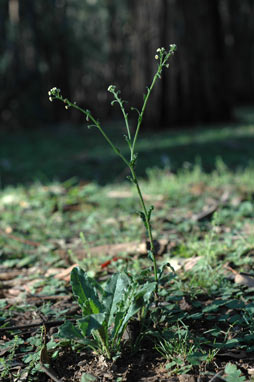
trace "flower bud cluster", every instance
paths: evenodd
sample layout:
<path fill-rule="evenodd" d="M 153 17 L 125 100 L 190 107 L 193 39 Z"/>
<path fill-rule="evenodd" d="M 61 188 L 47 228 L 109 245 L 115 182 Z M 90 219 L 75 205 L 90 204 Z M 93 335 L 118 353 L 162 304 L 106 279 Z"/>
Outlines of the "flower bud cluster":
<path fill-rule="evenodd" d="M 54 98 L 59 97 L 60 95 L 61 90 L 59 88 L 53 87 L 52 89 L 48 91 L 49 99 L 50 102 L 52 102 Z"/>
<path fill-rule="evenodd" d="M 169 51 L 165 51 L 167 50 L 163 47 L 157 49 L 156 51 L 157 55 L 156 53 L 155 58 L 157 61 L 158 59 L 163 57 L 169 55 L 173 54 L 176 49 L 176 45 L 174 44 L 170 44 L 169 47 Z"/>
<path fill-rule="evenodd" d="M 176 44 L 170 44 L 169 47 L 170 47 L 170 51 L 173 52 L 176 50 Z"/>
<path fill-rule="evenodd" d="M 107 88 L 108 92 L 114 93 L 116 89 L 116 86 L 114 85 L 109 85 L 108 90 Z"/>
<path fill-rule="evenodd" d="M 165 52 L 165 48 L 163 47 L 161 48 L 159 48 L 155 51 L 159 53 L 164 53 Z"/>
<path fill-rule="evenodd" d="M 70 106 L 69 105 L 68 99 L 66 97 L 63 101 L 65 104 L 65 109 L 68 110 Z"/>
<path fill-rule="evenodd" d="M 165 52 L 165 48 L 163 47 L 159 48 L 155 51 L 159 54 L 157 54 L 155 55 L 155 59 L 158 60 Z"/>

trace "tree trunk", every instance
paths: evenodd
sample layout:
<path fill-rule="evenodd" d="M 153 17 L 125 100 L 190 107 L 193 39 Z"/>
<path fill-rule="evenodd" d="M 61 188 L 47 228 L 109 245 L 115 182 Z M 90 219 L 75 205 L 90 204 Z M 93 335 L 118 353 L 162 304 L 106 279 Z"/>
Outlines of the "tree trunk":
<path fill-rule="evenodd" d="M 170 43 L 177 43 L 178 51 L 170 64 L 170 68 L 163 76 L 162 83 L 158 85 L 152 100 L 154 106 L 147 113 L 149 121 L 165 126 L 178 123 L 184 124 L 193 121 L 203 121 L 207 122 L 229 118 L 230 112 L 230 100 L 227 96 L 228 92 L 228 85 L 225 79 L 224 39 L 219 8 L 219 0 L 195 0 L 191 2 L 187 0 L 164 0 L 150 2 L 144 0 L 134 3 L 133 13 L 134 27 L 132 50 L 133 61 L 132 70 L 132 84 L 135 96 L 140 96 L 142 91 L 151 80 L 153 71 L 155 67 L 152 61 L 157 47 L 163 46 L 168 47 Z"/>
<path fill-rule="evenodd" d="M 231 36 L 230 43 L 230 50 L 229 54 L 232 73 L 232 90 L 235 95 L 235 99 L 241 102 L 249 102 L 254 100 L 254 37 L 254 5 L 253 0 L 248 0 L 244 1 L 238 0 L 228 0 L 226 5 L 229 16 L 229 35 Z"/>
<path fill-rule="evenodd" d="M 149 86 L 156 70 L 157 63 L 154 58 L 156 50 L 161 44 L 160 37 L 160 33 L 158 26 L 160 16 L 161 2 L 160 0 L 153 0 L 152 5 L 148 0 L 131 1 L 132 26 L 131 43 L 131 68 L 130 81 L 132 105 L 140 109 L 143 102 L 143 97 L 146 91 L 147 86 Z M 155 128 L 159 122 L 158 115 L 160 84 L 157 83 L 155 88 L 149 100 L 148 106 L 144 116 L 143 124 L 149 128 Z"/>

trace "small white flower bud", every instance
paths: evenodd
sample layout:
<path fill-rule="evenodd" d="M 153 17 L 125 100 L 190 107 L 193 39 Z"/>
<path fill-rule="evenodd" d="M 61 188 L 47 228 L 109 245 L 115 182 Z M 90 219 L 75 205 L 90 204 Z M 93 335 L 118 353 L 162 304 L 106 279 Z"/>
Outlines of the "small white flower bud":
<path fill-rule="evenodd" d="M 49 101 L 52 102 L 53 100 L 53 98 L 51 97 L 49 97 Z"/>
<path fill-rule="evenodd" d="M 155 59 L 158 60 L 159 58 L 159 56 L 157 55 L 155 55 Z"/>

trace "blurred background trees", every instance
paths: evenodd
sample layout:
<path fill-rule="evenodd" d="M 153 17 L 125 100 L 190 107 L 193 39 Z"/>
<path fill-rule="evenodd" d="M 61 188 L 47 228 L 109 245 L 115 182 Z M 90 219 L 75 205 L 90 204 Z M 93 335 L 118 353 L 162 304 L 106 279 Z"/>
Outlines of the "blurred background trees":
<path fill-rule="evenodd" d="M 65 114 L 62 105 L 52 107 L 48 101 L 47 92 L 51 87 L 56 86 L 62 89 L 63 94 L 92 110 L 101 118 L 111 118 L 113 114 L 117 116 L 117 110 L 110 107 L 110 98 L 106 90 L 109 84 L 114 84 L 121 88 L 122 98 L 131 100 L 131 105 L 140 105 L 146 87 L 151 81 L 156 63 L 154 56 L 157 48 L 176 42 L 178 50 L 167 72 L 157 86 L 151 100 L 152 105 L 146 114 L 145 125 L 150 128 L 167 127 L 174 125 L 230 119 L 233 108 L 240 103 L 250 103 L 254 101 L 254 0 L 85 0 L 0 0 L 0 128 L 16 127 L 33 128 L 42 124 L 59 122 L 71 117 Z M 73 120 L 80 118 L 77 114 L 72 113 Z"/>

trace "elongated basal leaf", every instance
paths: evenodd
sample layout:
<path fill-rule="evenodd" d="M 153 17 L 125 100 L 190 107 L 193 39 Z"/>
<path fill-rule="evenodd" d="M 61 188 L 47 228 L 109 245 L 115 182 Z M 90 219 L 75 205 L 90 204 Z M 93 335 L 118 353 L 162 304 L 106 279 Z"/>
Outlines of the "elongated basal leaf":
<path fill-rule="evenodd" d="M 150 298 L 156 287 L 156 283 L 154 282 L 152 283 L 147 283 L 139 287 L 137 287 L 137 289 L 134 293 L 130 293 L 129 296 L 126 296 L 126 304 L 125 308 L 124 315 L 122 318 L 122 321 L 119 327 L 119 332 L 121 333 L 124 329 L 130 319 L 145 305 L 146 305 Z M 117 316 L 117 320 L 121 319 L 121 311 Z"/>
<path fill-rule="evenodd" d="M 79 267 L 74 267 L 71 273 L 71 283 L 74 296 L 76 297 L 81 308 L 84 314 L 96 314 L 99 312 L 103 312 L 103 307 L 99 300 L 98 296 L 86 273 Z"/>
<path fill-rule="evenodd" d="M 138 288 L 136 293 L 135 295 L 135 299 L 137 300 L 140 298 L 142 298 L 144 302 L 148 303 L 152 295 L 156 288 L 156 282 L 148 282 Z"/>
<path fill-rule="evenodd" d="M 77 340 L 81 340 L 84 338 L 81 333 L 79 329 L 73 325 L 70 321 L 66 321 L 63 325 L 60 326 L 59 331 L 59 336 L 62 338 L 73 339 Z"/>
<path fill-rule="evenodd" d="M 95 330 L 99 330 L 102 326 L 103 323 L 105 319 L 105 313 L 98 313 L 100 314 L 95 314 L 87 315 L 86 317 L 79 320 L 78 319 L 78 323 L 83 335 L 86 336 L 90 336 L 93 331 Z"/>
<path fill-rule="evenodd" d="M 126 292 L 126 288 L 130 285 L 130 278 L 124 273 L 117 273 L 119 274 L 114 274 L 109 280 L 106 285 L 104 292 L 103 301 L 108 318 L 107 320 L 108 322 L 108 326 L 110 326 L 114 321 L 114 317 L 118 309 L 118 305 L 120 301 L 122 301 L 124 297 Z"/>
<path fill-rule="evenodd" d="M 65 339 L 78 341 L 80 343 L 93 349 L 95 348 L 95 346 L 94 342 L 89 339 L 84 337 L 81 332 L 79 328 L 73 325 L 70 321 L 66 321 L 63 325 L 61 325 L 59 329 L 59 333 L 58 333 L 60 338 L 64 338 Z"/>

